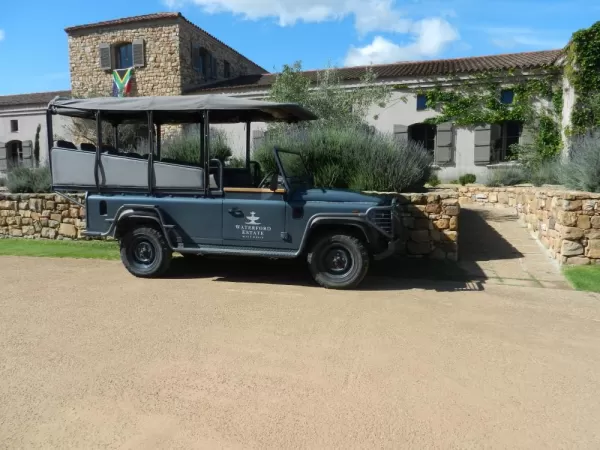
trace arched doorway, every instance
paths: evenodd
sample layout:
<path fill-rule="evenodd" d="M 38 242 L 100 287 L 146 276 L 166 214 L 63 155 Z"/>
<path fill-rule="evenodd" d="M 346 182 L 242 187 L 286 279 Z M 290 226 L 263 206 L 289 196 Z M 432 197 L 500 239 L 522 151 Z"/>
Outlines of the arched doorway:
<path fill-rule="evenodd" d="M 7 169 L 10 170 L 20 166 L 23 160 L 23 148 L 22 141 L 14 140 L 7 143 L 6 147 Z"/>
<path fill-rule="evenodd" d="M 434 152 L 435 148 L 436 126 L 431 124 L 423 123 L 418 123 L 412 125 L 408 127 L 408 138 L 414 141 L 422 144 L 425 149 L 432 153 Z"/>

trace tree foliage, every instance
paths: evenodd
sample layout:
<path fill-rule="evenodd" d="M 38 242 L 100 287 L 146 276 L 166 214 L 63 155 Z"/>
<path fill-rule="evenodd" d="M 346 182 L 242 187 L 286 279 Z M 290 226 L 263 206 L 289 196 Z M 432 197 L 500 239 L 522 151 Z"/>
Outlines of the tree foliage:
<path fill-rule="evenodd" d="M 374 83 L 377 76 L 368 68 L 354 87 L 350 89 L 344 86 L 342 78 L 338 70 L 333 68 L 308 73 L 302 71 L 302 65 L 299 61 L 291 65 L 285 65 L 272 86 L 269 95 L 270 100 L 281 102 L 291 102 L 298 103 L 316 114 L 319 118 L 316 124 L 345 124 L 350 127 L 357 125 L 365 124 L 369 109 L 374 105 L 384 106 L 389 99 L 392 91 L 388 86 Z M 313 125 L 307 122 L 308 126 Z"/>

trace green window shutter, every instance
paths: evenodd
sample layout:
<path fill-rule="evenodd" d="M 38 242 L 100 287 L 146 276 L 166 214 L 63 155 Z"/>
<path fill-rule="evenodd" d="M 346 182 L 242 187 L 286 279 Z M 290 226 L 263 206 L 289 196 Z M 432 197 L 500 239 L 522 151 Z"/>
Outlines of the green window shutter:
<path fill-rule="evenodd" d="M 492 127 L 488 124 L 476 127 L 474 133 L 474 163 L 477 165 L 486 165 L 490 163 L 491 149 L 491 137 Z"/>
<path fill-rule="evenodd" d="M 403 139 L 406 140 L 408 139 L 408 126 L 402 125 L 394 125 L 393 132 L 395 138 L 401 140 Z"/>
<path fill-rule="evenodd" d="M 112 70 L 112 53 L 110 44 L 105 43 L 101 43 L 99 46 L 99 54 L 100 68 L 103 70 Z"/>
<path fill-rule="evenodd" d="M 0 172 L 6 172 L 7 170 L 7 160 L 6 145 L 4 142 L 0 142 Z"/>
<path fill-rule="evenodd" d="M 132 41 L 132 45 L 133 67 L 145 67 L 145 58 L 144 39 L 136 39 Z"/>
<path fill-rule="evenodd" d="M 29 168 L 33 168 L 33 144 L 31 140 L 25 140 L 27 141 L 22 141 L 22 151 L 23 159 L 22 163 L 23 167 Z"/>
<path fill-rule="evenodd" d="M 439 165 L 447 165 L 453 161 L 454 147 L 454 128 L 452 123 L 448 122 L 437 125 L 436 138 L 435 159 L 435 163 Z"/>

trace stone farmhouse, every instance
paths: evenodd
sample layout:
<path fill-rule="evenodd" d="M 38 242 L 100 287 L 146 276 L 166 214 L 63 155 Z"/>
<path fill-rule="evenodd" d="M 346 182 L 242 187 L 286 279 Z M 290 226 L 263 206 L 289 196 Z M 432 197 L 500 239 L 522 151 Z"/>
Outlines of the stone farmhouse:
<path fill-rule="evenodd" d="M 49 101 L 56 96 L 112 95 L 115 84 L 115 72 L 124 78 L 129 77 L 128 92 L 137 96 L 165 95 L 222 94 L 251 98 L 265 98 L 276 76 L 195 25 L 179 13 L 157 13 L 71 27 L 67 28 L 71 83 L 71 91 L 0 96 L 0 175 L 17 166 L 33 167 L 38 142 L 40 164 L 44 164 L 48 155 L 44 112 Z M 465 173 L 474 173 L 482 182 L 493 168 L 507 163 L 507 149 L 511 144 L 528 141 L 527 133 L 522 123 L 510 121 L 472 128 L 454 126 L 451 122 L 432 126 L 423 122 L 438 113 L 427 108 L 424 96 L 416 94 L 411 90 L 395 91 L 392 101 L 385 107 L 373 106 L 369 116 L 372 125 L 379 130 L 420 141 L 432 152 L 442 180 L 454 179 Z M 397 63 L 370 66 L 377 76 L 376 82 L 415 88 L 450 75 L 468 77 L 484 70 L 517 71 L 525 73 L 561 63 L 562 50 L 544 51 L 441 60 Z M 225 125 L 234 153 L 241 154 L 245 139 L 245 125 Z M 347 89 L 355 89 L 367 67 L 348 67 L 339 70 Z M 73 142 L 77 137 L 70 136 L 68 123 L 55 123 L 55 137 Z M 569 86 L 565 86 L 563 115 L 568 118 L 573 95 Z M 253 124 L 255 142 L 264 135 L 265 124 Z M 502 101 L 512 103 L 511 92 L 502 93 Z M 307 76 L 315 77 L 318 72 L 308 71 Z M 407 101 L 398 101 L 404 95 Z M 42 128 L 37 135 L 38 124 Z"/>

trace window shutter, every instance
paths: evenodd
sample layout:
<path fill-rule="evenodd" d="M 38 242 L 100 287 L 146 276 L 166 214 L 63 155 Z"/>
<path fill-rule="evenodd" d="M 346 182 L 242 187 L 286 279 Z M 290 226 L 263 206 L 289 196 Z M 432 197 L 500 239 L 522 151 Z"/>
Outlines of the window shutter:
<path fill-rule="evenodd" d="M 254 130 L 253 133 L 253 149 L 256 150 L 261 146 L 262 146 L 265 140 L 265 131 L 261 130 Z"/>
<path fill-rule="evenodd" d="M 7 161 L 6 146 L 4 142 L 0 142 L 0 172 L 6 172 L 7 170 Z"/>
<path fill-rule="evenodd" d="M 474 163 L 477 165 L 486 165 L 490 163 L 491 143 L 491 133 L 492 127 L 488 124 L 484 124 L 486 125 L 479 126 L 475 128 L 474 145 Z"/>
<path fill-rule="evenodd" d="M 22 141 L 22 150 L 23 160 L 22 165 L 25 167 L 29 168 L 33 168 L 33 145 L 31 140 L 25 140 L 27 141 Z"/>
<path fill-rule="evenodd" d="M 394 129 L 393 133 L 395 138 L 401 140 L 403 139 L 406 140 L 408 139 L 408 127 L 404 125 L 394 125 Z"/>
<path fill-rule="evenodd" d="M 452 162 L 454 150 L 454 128 L 452 122 L 448 122 L 437 125 L 435 155 L 435 163 L 439 165 L 445 165 Z"/>
<path fill-rule="evenodd" d="M 133 67 L 145 67 L 144 43 L 144 39 L 135 39 L 132 43 Z"/>
<path fill-rule="evenodd" d="M 112 70 L 112 55 L 111 48 L 110 44 L 105 43 L 101 43 L 99 46 L 100 68 L 103 70 Z"/>

